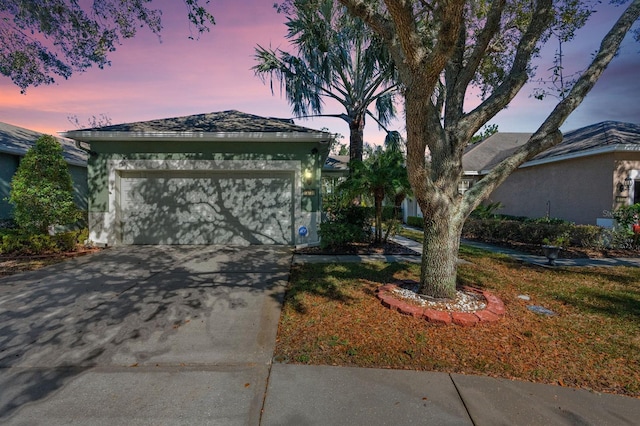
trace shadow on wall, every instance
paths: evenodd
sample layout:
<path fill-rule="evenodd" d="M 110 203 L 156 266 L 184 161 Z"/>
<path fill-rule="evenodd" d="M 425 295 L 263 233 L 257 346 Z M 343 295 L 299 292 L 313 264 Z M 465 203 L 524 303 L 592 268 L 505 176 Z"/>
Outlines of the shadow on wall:
<path fill-rule="evenodd" d="M 214 358 L 217 348 L 225 346 L 224 336 L 240 334 L 234 315 L 243 315 L 260 320 L 260 312 L 270 303 L 281 303 L 291 258 L 287 248 L 253 247 L 249 249 L 214 247 L 127 247 L 115 248 L 33 272 L 0 279 L 0 424 L 27 404 L 43 400 L 92 367 L 107 365 L 129 366 L 172 362 L 174 348 L 190 347 L 182 343 L 185 335 L 207 346 L 200 350 L 201 362 L 218 362 Z M 258 339 L 259 327 L 254 330 L 243 329 L 241 334 L 248 353 L 260 352 L 252 347 Z"/>
<path fill-rule="evenodd" d="M 193 172 L 153 172 L 123 172 L 121 179 L 121 237 L 124 244 L 231 244 L 235 245 L 258 244 L 293 244 L 293 173 L 254 172 L 248 173 L 235 172 L 231 173 Z"/>

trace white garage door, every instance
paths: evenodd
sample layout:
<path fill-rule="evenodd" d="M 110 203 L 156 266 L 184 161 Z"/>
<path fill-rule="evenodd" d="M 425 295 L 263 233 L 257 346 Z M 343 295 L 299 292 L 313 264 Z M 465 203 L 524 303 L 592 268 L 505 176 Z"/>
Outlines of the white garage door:
<path fill-rule="evenodd" d="M 120 186 L 122 242 L 126 244 L 291 244 L 293 240 L 292 227 L 293 173 L 264 171 L 231 172 L 191 171 L 127 171 L 120 174 Z"/>

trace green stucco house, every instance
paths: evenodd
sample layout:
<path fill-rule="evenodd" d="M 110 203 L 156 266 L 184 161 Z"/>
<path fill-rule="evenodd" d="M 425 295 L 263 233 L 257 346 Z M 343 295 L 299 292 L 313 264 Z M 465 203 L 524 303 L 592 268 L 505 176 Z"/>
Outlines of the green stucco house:
<path fill-rule="evenodd" d="M 5 123 L 0 123 L 0 220 L 10 219 L 12 215 L 12 205 L 6 200 L 9 196 L 11 180 L 17 169 L 22 158 L 30 148 L 34 146 L 37 139 L 44 134 L 38 132 Z M 74 187 L 74 198 L 77 206 L 82 210 L 87 210 L 87 162 L 88 154 L 75 146 L 73 141 L 57 138 L 63 149 L 63 156 L 68 164 Z"/>
<path fill-rule="evenodd" d="M 318 242 L 321 197 L 320 190 L 321 173 L 334 135 L 295 125 L 292 120 L 261 117 L 236 111 L 219 112 L 123 124 L 66 132 L 64 136 L 77 141 L 90 153 L 88 168 L 90 239 L 95 243 L 107 245 L 130 244 L 228 244 L 233 245 L 266 244 L 289 245 L 312 244 Z"/>

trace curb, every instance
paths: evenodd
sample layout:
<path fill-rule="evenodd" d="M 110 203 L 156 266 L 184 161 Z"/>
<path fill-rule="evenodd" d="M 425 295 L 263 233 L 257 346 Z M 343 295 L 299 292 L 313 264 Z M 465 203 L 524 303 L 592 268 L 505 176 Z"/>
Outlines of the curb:
<path fill-rule="evenodd" d="M 383 285 L 376 290 L 378 299 L 381 300 L 382 305 L 394 311 L 420 319 L 424 319 L 428 322 L 437 324 L 446 325 L 454 324 L 465 327 L 470 327 L 482 323 L 496 322 L 505 314 L 506 310 L 504 304 L 501 299 L 487 291 L 465 286 L 463 290 L 480 294 L 485 298 L 487 303 L 485 309 L 472 312 L 453 312 L 436 310 L 411 304 L 395 295 L 394 291 L 399 285 L 391 283 Z"/>

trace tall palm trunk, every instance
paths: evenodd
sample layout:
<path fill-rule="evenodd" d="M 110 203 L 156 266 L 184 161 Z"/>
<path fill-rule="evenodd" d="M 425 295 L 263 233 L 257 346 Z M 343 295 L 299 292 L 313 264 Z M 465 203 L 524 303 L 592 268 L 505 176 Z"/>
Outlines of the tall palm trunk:
<path fill-rule="evenodd" d="M 365 125 L 365 118 L 364 114 L 358 114 L 354 116 L 350 116 L 349 126 L 350 134 L 350 161 L 362 161 L 363 157 L 364 138 L 363 133 Z"/>

